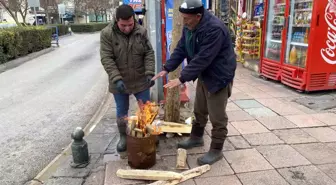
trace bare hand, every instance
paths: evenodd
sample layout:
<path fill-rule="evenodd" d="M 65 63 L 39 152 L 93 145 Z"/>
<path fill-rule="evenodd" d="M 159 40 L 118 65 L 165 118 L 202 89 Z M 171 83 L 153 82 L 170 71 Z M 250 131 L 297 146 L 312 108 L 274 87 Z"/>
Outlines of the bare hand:
<path fill-rule="evenodd" d="M 182 84 L 180 80 L 177 78 L 173 80 L 171 80 L 165 85 L 163 86 L 166 88 L 170 88 L 170 89 L 178 86 Z"/>
<path fill-rule="evenodd" d="M 154 81 L 160 77 L 166 76 L 168 73 L 168 72 L 164 70 L 162 71 L 153 77 L 151 80 Z"/>

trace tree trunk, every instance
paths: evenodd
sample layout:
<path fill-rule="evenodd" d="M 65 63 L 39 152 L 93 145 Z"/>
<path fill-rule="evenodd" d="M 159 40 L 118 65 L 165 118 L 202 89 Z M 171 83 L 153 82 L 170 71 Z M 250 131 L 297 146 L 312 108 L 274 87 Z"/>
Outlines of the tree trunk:
<path fill-rule="evenodd" d="M 76 19 L 76 23 L 80 23 L 79 19 L 79 15 L 75 15 Z"/>
<path fill-rule="evenodd" d="M 104 11 L 105 17 L 105 22 L 107 22 L 107 11 L 106 10 Z"/>
<path fill-rule="evenodd" d="M 95 17 L 97 23 L 98 21 L 98 14 L 96 10 L 95 12 Z"/>
<path fill-rule="evenodd" d="M 180 122 L 180 87 L 176 87 L 172 89 L 167 89 L 167 94 L 165 106 L 165 115 L 164 119 L 165 121 L 176 122 Z M 182 33 L 183 26 L 183 22 L 182 17 L 179 11 L 179 7 L 183 2 L 183 0 L 174 0 L 173 19 L 172 41 L 172 43 L 170 47 L 170 53 L 172 53 L 177 45 L 177 44 L 181 37 Z M 169 81 L 179 77 L 182 68 L 181 65 L 174 71 L 168 74 Z"/>
<path fill-rule="evenodd" d="M 26 26 L 26 22 L 27 10 L 19 10 L 19 12 L 23 20 L 23 25 Z"/>
<path fill-rule="evenodd" d="M 50 24 L 50 16 L 47 8 L 46 13 L 46 24 Z"/>

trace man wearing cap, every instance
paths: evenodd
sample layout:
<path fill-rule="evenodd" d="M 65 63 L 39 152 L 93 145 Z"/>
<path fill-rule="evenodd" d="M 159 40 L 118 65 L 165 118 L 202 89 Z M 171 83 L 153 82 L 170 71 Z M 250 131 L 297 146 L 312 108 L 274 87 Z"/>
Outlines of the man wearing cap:
<path fill-rule="evenodd" d="M 179 78 L 171 80 L 163 87 L 168 88 L 172 88 L 180 85 L 186 82 L 197 80 L 196 94 L 194 108 L 195 119 L 192 124 L 192 129 L 190 137 L 185 141 L 178 143 L 179 148 L 189 149 L 195 147 L 204 146 L 203 138 L 205 127 L 209 117 L 213 127 L 211 134 L 211 144 L 208 152 L 197 160 L 199 165 L 208 164 L 212 164 L 219 160 L 223 157 L 222 148 L 228 132 L 227 128 L 228 118 L 226 112 L 227 99 L 231 96 L 233 80 L 236 68 L 236 56 L 234 52 L 229 31 L 222 21 L 203 8 L 201 0 L 185 0 L 179 9 L 183 17 L 184 25 L 182 36 L 170 58 L 163 67 L 163 70 L 152 79 L 153 80 L 165 76 L 170 72 L 174 71 L 186 57 L 188 64 L 182 71 Z"/>

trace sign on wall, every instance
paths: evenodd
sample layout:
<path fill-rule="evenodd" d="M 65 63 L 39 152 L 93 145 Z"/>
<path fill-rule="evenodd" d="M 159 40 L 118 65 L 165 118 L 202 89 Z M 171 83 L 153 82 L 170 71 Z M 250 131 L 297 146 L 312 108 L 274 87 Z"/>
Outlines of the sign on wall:
<path fill-rule="evenodd" d="M 132 6 L 132 8 L 133 8 L 135 12 L 142 12 L 143 4 L 145 3 L 141 2 L 144 0 L 123 0 L 124 5 L 125 4 L 129 4 L 128 5 Z"/>
<path fill-rule="evenodd" d="M 40 7 L 40 0 L 28 0 L 27 3 L 28 1 L 28 6 L 31 7 Z"/>
<path fill-rule="evenodd" d="M 60 15 L 64 15 L 65 13 L 65 4 L 58 4 L 58 12 Z"/>

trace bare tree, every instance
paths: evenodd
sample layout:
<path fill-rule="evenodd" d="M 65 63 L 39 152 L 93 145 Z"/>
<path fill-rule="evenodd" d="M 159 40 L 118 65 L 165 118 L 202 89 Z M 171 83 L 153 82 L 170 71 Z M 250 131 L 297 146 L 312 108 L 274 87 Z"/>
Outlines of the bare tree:
<path fill-rule="evenodd" d="M 0 3 L 10 15 L 14 20 L 18 26 L 22 26 L 20 22 L 19 23 L 18 15 L 22 16 L 23 22 L 24 26 L 26 23 L 26 18 L 28 11 L 28 4 L 27 0 L 0 0 Z"/>
<path fill-rule="evenodd" d="M 98 22 L 98 17 L 101 16 L 103 18 L 105 15 L 105 21 L 107 21 L 107 10 L 111 9 L 114 5 L 114 1 L 108 0 L 87 0 L 87 7 L 90 12 L 94 13 L 96 18 L 96 22 Z"/>
<path fill-rule="evenodd" d="M 76 23 L 79 23 L 79 17 L 84 14 L 87 15 L 87 8 L 88 0 L 73 0 L 74 6 L 74 14 L 76 18 Z"/>
<path fill-rule="evenodd" d="M 56 0 L 40 0 L 40 5 L 45 11 L 46 16 L 47 20 L 47 24 L 48 23 L 52 22 L 50 20 L 50 15 L 53 14 L 53 15 L 57 15 L 57 5 L 58 1 Z"/>

